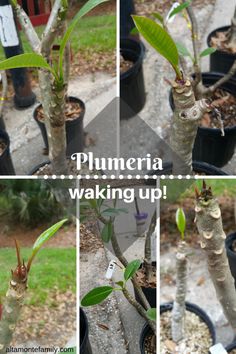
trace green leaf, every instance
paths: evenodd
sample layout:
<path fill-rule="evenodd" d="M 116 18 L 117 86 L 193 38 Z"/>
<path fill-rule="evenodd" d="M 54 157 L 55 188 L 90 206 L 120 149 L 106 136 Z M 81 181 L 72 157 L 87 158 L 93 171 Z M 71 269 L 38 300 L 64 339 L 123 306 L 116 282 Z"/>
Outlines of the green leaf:
<path fill-rule="evenodd" d="M 158 24 L 154 21 L 145 17 L 141 16 L 137 16 L 133 15 L 132 17 L 135 23 L 135 24 L 139 31 L 152 47 L 160 54 L 171 64 L 175 71 L 178 77 L 181 78 L 182 76 L 179 67 L 178 68 L 179 62 L 179 56 L 177 48 L 174 41 L 166 31 Z"/>
<path fill-rule="evenodd" d="M 90 201 L 89 199 L 89 203 L 91 207 L 91 208 L 96 210 L 97 208 L 97 203 L 96 199 L 91 199 Z"/>
<path fill-rule="evenodd" d="M 119 281 L 114 284 L 116 284 L 120 286 L 122 289 L 124 286 L 124 282 L 123 281 Z"/>
<path fill-rule="evenodd" d="M 188 50 L 183 44 L 179 43 L 176 42 L 176 46 L 180 55 L 185 56 L 191 57 L 192 59 L 192 56 L 190 52 Z"/>
<path fill-rule="evenodd" d="M 148 309 L 146 313 L 147 315 L 150 320 L 156 321 L 156 308 L 151 308 L 149 309 Z"/>
<path fill-rule="evenodd" d="M 20 68 L 37 67 L 46 69 L 53 73 L 55 75 L 54 71 L 51 67 L 41 55 L 34 53 L 24 53 L 26 54 L 21 54 L 7 59 L 0 62 L 0 70 L 7 70 L 16 68 Z"/>
<path fill-rule="evenodd" d="M 184 238 L 184 234 L 186 225 L 186 220 L 184 212 L 182 208 L 178 208 L 176 212 L 176 222 L 178 229 L 181 234 L 181 237 Z"/>
<path fill-rule="evenodd" d="M 208 48 L 207 48 L 200 53 L 200 57 L 203 57 L 209 55 L 213 53 L 218 49 L 216 48 L 210 47 Z"/>
<path fill-rule="evenodd" d="M 139 34 L 139 32 L 135 26 L 130 32 L 130 34 L 134 35 Z"/>
<path fill-rule="evenodd" d="M 129 280 L 136 272 L 139 269 L 142 262 L 139 260 L 134 260 L 129 263 L 125 269 L 124 276 L 125 281 Z"/>
<path fill-rule="evenodd" d="M 35 242 L 33 246 L 32 253 L 28 263 L 28 266 L 30 266 L 32 262 L 32 261 L 38 252 L 45 242 L 49 240 L 61 227 L 68 219 L 63 219 L 49 228 L 40 235 Z"/>
<path fill-rule="evenodd" d="M 191 4 L 191 1 L 189 0 L 184 3 L 175 8 L 170 14 L 168 18 L 169 19 L 175 15 L 179 13 L 186 8 Z"/>
<path fill-rule="evenodd" d="M 113 289 L 111 286 L 103 286 L 95 288 L 89 292 L 83 297 L 81 301 L 81 305 L 84 307 L 91 306 L 101 303 L 103 301 L 112 293 Z"/>
<path fill-rule="evenodd" d="M 151 14 L 162 24 L 164 23 L 164 19 L 162 15 L 158 12 L 155 12 Z"/>
<path fill-rule="evenodd" d="M 108 243 L 110 240 L 112 236 L 113 229 L 112 222 L 108 222 L 110 223 L 105 224 L 103 228 L 101 233 L 101 237 L 103 241 L 103 242 Z"/>
<path fill-rule="evenodd" d="M 74 18 L 68 27 L 67 30 L 64 35 L 60 44 L 59 59 L 59 67 L 62 73 L 63 65 L 63 58 L 66 45 L 69 40 L 72 33 L 74 29 L 77 25 L 79 20 L 94 8 L 100 4 L 108 1 L 110 0 L 88 0 L 84 5 L 79 11 Z"/>

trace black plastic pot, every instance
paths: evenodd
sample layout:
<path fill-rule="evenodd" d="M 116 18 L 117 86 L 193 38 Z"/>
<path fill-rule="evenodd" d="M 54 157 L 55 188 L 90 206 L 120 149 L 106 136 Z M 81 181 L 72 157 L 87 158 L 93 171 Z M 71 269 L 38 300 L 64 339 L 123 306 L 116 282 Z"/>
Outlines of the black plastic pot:
<path fill-rule="evenodd" d="M 156 308 L 156 288 L 144 287 L 143 286 L 141 287 L 146 298 L 152 308 Z M 135 289 L 134 290 L 135 298 L 138 302 L 142 304 L 141 300 L 140 300 L 138 295 Z M 152 262 L 152 264 L 155 268 L 156 266 L 156 262 Z M 142 266 L 141 264 L 140 269 Z"/>
<path fill-rule="evenodd" d="M 15 175 L 15 173 L 13 165 L 11 158 L 10 151 L 10 140 L 8 135 L 7 132 L 1 129 L 0 130 L 0 139 L 6 144 L 6 148 L 2 155 L 0 157 L 0 175 Z"/>
<path fill-rule="evenodd" d="M 231 272 L 231 273 L 235 280 L 235 287 L 236 285 L 236 253 L 233 251 L 232 246 L 233 243 L 236 239 L 236 233 L 233 233 L 228 236 L 227 237 L 225 243 L 227 255 Z"/>
<path fill-rule="evenodd" d="M 147 336 L 153 334 L 153 332 L 149 325 L 146 323 L 143 327 L 141 333 L 139 341 L 140 350 L 141 354 L 146 354 L 145 352 L 145 348 L 144 346 L 145 340 Z"/>
<path fill-rule="evenodd" d="M 236 59 L 236 54 L 230 53 L 228 53 L 225 51 L 217 49 L 215 52 L 210 55 L 210 71 L 222 73 L 227 73 L 233 64 L 233 63 Z M 225 26 L 216 29 L 209 34 L 207 38 L 207 43 L 208 47 L 211 47 L 211 38 L 215 36 L 217 31 L 218 32 L 225 32 L 229 30 L 230 26 Z M 236 78 L 236 73 L 234 76 L 235 80 Z"/>
<path fill-rule="evenodd" d="M 236 349 L 236 342 L 232 343 L 228 346 L 227 345 L 226 350 L 229 354 L 231 352 L 229 351 L 233 351 L 231 350 Z"/>
<path fill-rule="evenodd" d="M 126 60 L 132 61 L 134 63 L 132 67 L 128 70 L 120 75 L 120 96 L 121 100 L 120 107 L 120 115 L 121 119 L 127 119 L 133 116 L 139 112 L 144 106 L 146 99 L 143 71 L 142 65 L 145 52 L 145 48 L 142 42 L 129 38 L 124 37 L 120 39 L 120 50 L 122 57 Z"/>
<path fill-rule="evenodd" d="M 80 354 L 92 354 L 92 351 L 91 346 L 89 340 L 89 336 L 88 321 L 85 313 L 80 307 Z"/>
<path fill-rule="evenodd" d="M 209 330 L 212 340 L 212 344 L 213 346 L 216 342 L 216 334 L 214 326 L 211 320 L 204 310 L 203 310 L 198 306 L 194 304 L 187 302 L 185 303 L 186 309 L 186 310 L 195 314 L 206 324 Z M 169 302 L 169 303 L 162 304 L 160 307 L 160 314 L 161 314 L 167 311 L 172 311 L 173 306 L 173 302 Z"/>
<path fill-rule="evenodd" d="M 73 153 L 82 152 L 83 152 L 84 144 L 84 139 L 83 120 L 85 112 L 85 104 L 80 99 L 73 97 L 68 97 L 69 101 L 79 103 L 79 104 L 82 109 L 82 110 L 79 116 L 75 119 L 66 121 L 66 131 L 67 149 L 66 154 L 69 158 Z M 46 129 L 45 124 L 37 119 L 37 109 L 42 106 L 41 104 L 36 107 L 34 111 L 33 116 L 39 127 L 42 135 L 46 150 L 47 148 L 48 150 L 48 141 Z"/>
<path fill-rule="evenodd" d="M 193 150 L 193 160 L 206 162 L 217 167 L 221 167 L 227 164 L 232 157 L 234 153 L 236 141 L 236 125 L 234 126 L 225 128 L 225 137 L 221 136 L 221 130 L 213 128 L 199 127 L 198 130 Z M 203 73 L 203 83 L 205 86 L 209 86 L 213 84 L 221 78 L 224 74 L 214 73 Z M 236 81 L 231 80 L 221 86 L 222 89 L 234 95 L 235 95 L 236 91 Z M 173 98 L 172 94 L 170 94 L 170 105 L 173 111 L 174 109 L 174 105 Z"/>

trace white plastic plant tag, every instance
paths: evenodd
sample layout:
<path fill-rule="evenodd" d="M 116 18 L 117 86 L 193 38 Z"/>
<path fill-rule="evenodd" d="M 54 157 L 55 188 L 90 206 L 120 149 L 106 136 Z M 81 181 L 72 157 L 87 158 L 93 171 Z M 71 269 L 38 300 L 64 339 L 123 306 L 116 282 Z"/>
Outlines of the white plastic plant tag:
<path fill-rule="evenodd" d="M 166 17 L 166 22 L 172 23 L 176 15 L 172 16 L 169 20 L 169 15 L 170 15 L 172 11 L 180 5 L 180 3 L 176 2 L 172 5 L 172 6 Z"/>
<path fill-rule="evenodd" d="M 115 269 L 115 262 L 113 259 L 112 262 L 111 260 L 107 269 L 106 276 L 105 275 L 106 279 L 111 279 Z"/>
<path fill-rule="evenodd" d="M 12 7 L 9 5 L 5 5 L 7 6 L 0 6 L 0 36 L 1 42 L 3 47 L 8 47 L 15 46 L 19 45 L 19 40 L 14 19 Z"/>
<path fill-rule="evenodd" d="M 226 351 L 221 343 L 219 343 L 215 345 L 210 348 L 210 353 L 213 354 L 227 354 L 227 351 Z"/>

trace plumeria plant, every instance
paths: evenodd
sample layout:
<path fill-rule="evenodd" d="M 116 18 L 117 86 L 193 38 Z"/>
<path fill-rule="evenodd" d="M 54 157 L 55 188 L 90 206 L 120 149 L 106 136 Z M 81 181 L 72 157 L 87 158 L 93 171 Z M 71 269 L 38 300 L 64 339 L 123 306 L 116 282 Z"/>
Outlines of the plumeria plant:
<path fill-rule="evenodd" d="M 33 53 L 27 53 L 15 56 L 0 62 L 0 70 L 5 70 L 17 68 L 28 67 L 38 68 L 39 83 L 47 133 L 49 145 L 49 157 L 52 167 L 53 174 L 68 174 L 68 166 L 66 156 L 65 106 L 69 78 L 70 60 L 70 46 L 69 42 L 74 29 L 85 15 L 98 5 L 109 0 L 88 0 L 75 16 L 68 26 L 67 23 L 67 14 L 69 7 L 69 0 L 55 0 L 51 12 L 49 19 L 41 38 L 37 34 L 28 16 L 16 0 L 11 0 L 12 6 L 16 14 L 22 28 L 32 48 Z M 60 48 L 57 57 L 51 60 L 51 50 L 55 41 L 59 41 Z"/>
<path fill-rule="evenodd" d="M 101 237 L 104 243 L 112 242 L 111 243 L 113 250 L 117 258 L 120 262 L 124 273 L 123 279 L 116 283 L 115 287 L 109 285 L 93 289 L 82 299 L 81 306 L 89 306 L 97 304 L 104 300 L 114 291 L 121 291 L 130 304 L 135 307 L 139 314 L 146 319 L 153 331 L 156 332 L 156 325 L 154 319 L 155 310 L 150 308 L 150 305 L 145 296 L 137 280 L 136 273 L 139 269 L 141 265 L 141 260 L 134 260 L 129 263 L 122 252 L 118 241 L 114 227 L 115 218 L 122 213 L 129 213 L 125 208 L 116 208 L 117 201 L 113 200 L 113 206 L 107 205 L 104 199 L 101 198 L 97 200 L 85 200 L 80 203 L 80 221 L 84 221 L 91 212 L 103 226 L 101 232 Z M 156 213 L 154 212 L 146 237 L 145 248 L 145 254 L 144 265 L 147 271 L 147 275 L 151 273 L 151 236 L 155 230 L 156 220 Z M 128 292 L 126 284 L 129 279 L 132 283 L 136 293 L 140 299 L 140 303 Z"/>
<path fill-rule="evenodd" d="M 28 284 L 28 279 L 32 266 L 32 264 L 37 254 L 42 247 L 62 226 L 68 219 L 63 219 L 55 224 L 45 231 L 38 237 L 33 246 L 31 255 L 26 264 L 22 258 L 19 244 L 16 239 L 15 241 L 17 260 L 17 265 L 15 269 L 11 271 L 11 276 L 8 289 L 3 304 L 0 304 L 0 350 L 0 354 L 5 354 L 7 349 L 10 345 L 17 323 L 25 297 Z"/>
<path fill-rule="evenodd" d="M 216 48 L 208 48 L 200 52 L 200 46 L 198 28 L 197 22 L 191 4 L 190 0 L 181 4 L 170 12 L 166 19 L 159 13 L 153 13 L 153 19 L 142 16 L 132 15 L 134 22 L 137 29 L 150 45 L 169 62 L 175 74 L 175 79 L 170 84 L 172 88 L 174 104 L 175 108 L 172 122 L 170 142 L 172 151 L 177 151 L 182 162 L 173 161 L 173 174 L 192 174 L 192 151 L 200 120 L 205 113 L 215 109 L 209 99 L 213 94 L 221 85 L 229 80 L 236 73 L 236 60 L 228 74 L 209 87 L 205 87 L 202 82 L 201 63 L 201 58 L 214 52 Z M 175 43 L 168 31 L 168 22 L 173 16 L 186 11 L 186 17 L 190 27 L 193 46 L 193 55 L 181 44 Z M 192 79 L 186 67 L 185 56 L 191 57 L 193 64 L 194 79 Z M 219 112 L 216 112 L 219 119 Z"/>

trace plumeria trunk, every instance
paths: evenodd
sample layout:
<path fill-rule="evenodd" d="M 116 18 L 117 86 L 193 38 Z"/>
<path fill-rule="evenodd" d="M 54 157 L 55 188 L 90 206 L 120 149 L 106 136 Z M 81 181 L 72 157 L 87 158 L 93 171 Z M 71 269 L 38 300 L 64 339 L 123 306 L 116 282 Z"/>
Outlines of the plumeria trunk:
<path fill-rule="evenodd" d="M 173 152 L 176 154 L 173 158 L 173 174 L 192 174 L 192 152 L 199 124 L 200 121 L 203 115 L 209 108 L 206 100 L 204 99 L 196 101 L 190 80 L 187 80 L 181 81 L 174 81 L 172 85 L 173 91 L 173 96 L 175 108 L 174 113 L 171 131 L 170 144 Z M 178 156 L 177 160 L 175 156 Z"/>
<path fill-rule="evenodd" d="M 225 247 L 225 241 L 226 237 L 222 226 L 221 211 L 217 199 L 214 198 L 211 193 L 211 188 L 207 189 L 204 182 L 201 194 L 197 194 L 197 198 L 195 210 L 196 214 L 196 223 L 201 239 L 201 247 L 206 253 L 209 272 L 215 288 L 217 296 L 223 308 L 226 317 L 234 330 L 236 330 L 236 293 L 234 284 L 234 280 L 231 274 Z"/>
<path fill-rule="evenodd" d="M 146 272 L 147 277 L 147 281 L 150 283 L 153 272 L 152 266 L 151 251 L 151 238 L 154 232 L 155 232 L 156 222 L 156 209 L 155 212 L 153 214 L 150 225 L 146 235 L 145 244 L 145 252 L 144 265 Z"/>
<path fill-rule="evenodd" d="M 2 315 L 0 323 L 0 354 L 6 354 L 6 349 L 10 346 L 12 338 L 21 309 L 25 295 L 27 287 L 27 272 L 26 268 L 23 263 L 23 265 L 18 266 L 14 272 L 12 272 L 12 276 L 2 309 Z"/>
<path fill-rule="evenodd" d="M 176 270 L 177 274 L 176 285 L 176 294 L 172 312 L 172 338 L 175 343 L 179 342 L 184 336 L 185 309 L 185 303 L 187 288 L 187 265 L 186 244 L 184 241 L 181 241 L 178 246 L 178 249 L 176 255 Z"/>

